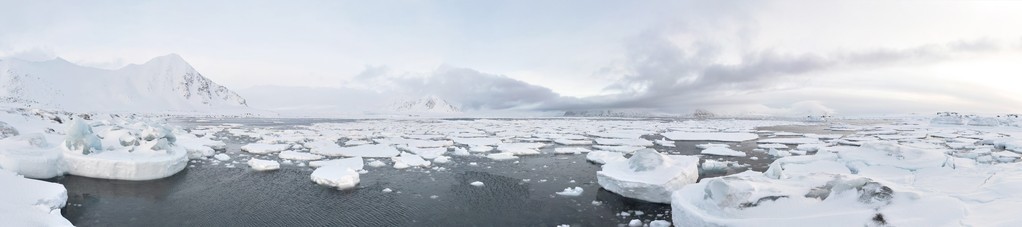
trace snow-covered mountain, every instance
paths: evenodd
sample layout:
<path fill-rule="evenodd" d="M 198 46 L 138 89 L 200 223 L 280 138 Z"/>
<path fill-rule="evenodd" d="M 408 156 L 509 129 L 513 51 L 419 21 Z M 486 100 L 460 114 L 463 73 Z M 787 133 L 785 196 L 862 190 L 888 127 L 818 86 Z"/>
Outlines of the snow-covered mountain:
<path fill-rule="evenodd" d="M 0 103 L 10 105 L 89 112 L 181 112 L 234 110 L 248 107 L 245 99 L 228 89 L 204 77 L 178 55 L 172 54 L 155 58 L 143 64 L 132 64 L 116 70 L 106 70 L 76 65 L 60 58 L 41 62 L 34 62 L 15 59 L 0 59 Z"/>
<path fill-rule="evenodd" d="M 617 109 L 613 110 L 573 110 L 565 111 L 563 115 L 565 117 L 611 117 L 634 118 L 665 117 L 681 117 L 678 115 L 654 112 L 647 110 L 618 109 Z"/>
<path fill-rule="evenodd" d="M 391 111 L 405 113 L 461 113 L 461 110 L 457 107 L 449 103 L 445 100 L 436 96 L 427 96 L 421 98 L 403 101 L 394 103 L 389 109 Z"/>

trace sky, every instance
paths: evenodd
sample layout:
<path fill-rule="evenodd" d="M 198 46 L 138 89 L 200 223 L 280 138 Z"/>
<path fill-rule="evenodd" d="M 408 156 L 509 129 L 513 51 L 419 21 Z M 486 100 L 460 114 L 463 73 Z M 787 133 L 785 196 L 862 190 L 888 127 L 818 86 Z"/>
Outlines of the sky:
<path fill-rule="evenodd" d="M 114 69 L 171 53 L 179 54 L 205 76 L 242 94 L 253 107 L 284 110 L 323 109 L 371 109 L 390 101 L 436 94 L 468 110 L 550 110 L 635 109 L 684 114 L 700 108 L 723 113 L 795 115 L 818 114 L 930 113 L 940 111 L 991 113 L 1022 112 L 1022 12 L 1022 1 L 533 1 L 52 1 L 0 1 L 0 56 L 42 61 L 58 57 L 85 66 Z"/>

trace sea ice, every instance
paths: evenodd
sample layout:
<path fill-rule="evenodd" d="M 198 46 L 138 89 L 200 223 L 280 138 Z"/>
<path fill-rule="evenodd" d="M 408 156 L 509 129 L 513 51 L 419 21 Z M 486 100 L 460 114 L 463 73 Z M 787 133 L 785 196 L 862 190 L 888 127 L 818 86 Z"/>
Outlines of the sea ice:
<path fill-rule="evenodd" d="M 578 154 L 587 153 L 591 152 L 591 150 L 581 147 L 559 147 L 554 149 L 554 153 L 559 154 Z"/>
<path fill-rule="evenodd" d="M 694 156 L 663 155 L 651 149 L 644 149 L 636 152 L 629 159 L 611 161 L 607 162 L 597 174 L 598 183 L 607 190 L 626 197 L 660 203 L 671 203 L 670 193 L 696 181 L 698 175 L 699 158 Z"/>
<path fill-rule="evenodd" d="M 323 159 L 324 156 L 316 154 L 309 153 L 290 150 L 286 150 L 279 153 L 278 157 L 282 159 L 302 161 L 309 161 Z"/>
<path fill-rule="evenodd" d="M 50 143 L 46 135 L 39 133 L 33 133 L 13 136 L 0 140 L 0 169 L 11 171 L 29 178 L 44 179 L 51 178 L 62 175 L 66 172 L 63 164 L 61 148 L 56 145 Z M 48 136 L 52 139 L 59 138 L 55 136 Z"/>
<path fill-rule="evenodd" d="M 586 158 L 590 161 L 599 164 L 605 164 L 608 162 L 618 161 L 625 160 L 625 158 L 623 154 L 619 152 L 603 151 L 592 151 L 587 154 Z"/>
<path fill-rule="evenodd" d="M 318 161 L 310 161 L 308 166 L 315 168 L 320 168 L 324 166 L 340 166 L 351 169 L 356 170 L 360 170 L 364 169 L 364 160 L 360 157 L 354 157 L 348 158 L 337 159 Z"/>
<path fill-rule="evenodd" d="M 675 131 L 667 132 L 660 134 L 668 139 L 678 141 L 678 140 L 691 141 L 713 141 L 734 142 L 738 142 L 757 139 L 759 136 L 753 133 L 735 132 L 695 132 Z"/>
<path fill-rule="evenodd" d="M 583 192 L 584 191 L 583 188 L 579 187 L 569 187 L 559 192 L 556 192 L 556 194 L 563 196 L 580 196 Z"/>
<path fill-rule="evenodd" d="M 334 187 L 341 190 L 353 188 L 360 182 L 359 174 L 354 170 L 342 165 L 328 165 L 316 169 L 312 173 L 310 177 L 317 184 Z"/>
<path fill-rule="evenodd" d="M 711 155 L 728 156 L 743 157 L 747 156 L 745 152 L 733 150 L 729 148 L 730 146 L 726 144 L 701 144 L 696 146 L 704 149 L 700 153 L 702 154 Z"/>
<path fill-rule="evenodd" d="M 427 167 L 431 165 L 431 162 L 425 160 L 421 157 L 417 155 L 406 153 L 404 153 L 399 156 L 390 158 L 395 162 L 394 168 L 398 169 L 402 169 L 410 167 Z"/>
<path fill-rule="evenodd" d="M 363 145 L 348 147 L 340 147 L 333 143 L 333 146 L 320 144 L 317 144 L 317 146 L 312 148 L 310 152 L 313 153 L 328 156 L 364 157 L 371 157 L 375 158 L 392 157 L 396 156 L 401 153 L 398 150 L 391 146 L 383 144 Z"/>
<path fill-rule="evenodd" d="M 256 143 L 252 143 L 240 147 L 241 150 L 244 151 L 255 154 L 268 154 L 282 151 L 290 148 L 291 145 L 287 144 L 272 144 Z"/>
<path fill-rule="evenodd" d="M 479 181 L 473 181 L 475 182 L 471 182 L 470 185 L 478 187 L 483 187 L 484 185 L 484 183 Z"/>
<path fill-rule="evenodd" d="M 276 170 L 280 168 L 280 164 L 276 161 L 270 160 L 263 160 L 252 158 L 254 159 L 250 159 L 247 163 L 252 169 L 259 171 L 261 171 Z"/>

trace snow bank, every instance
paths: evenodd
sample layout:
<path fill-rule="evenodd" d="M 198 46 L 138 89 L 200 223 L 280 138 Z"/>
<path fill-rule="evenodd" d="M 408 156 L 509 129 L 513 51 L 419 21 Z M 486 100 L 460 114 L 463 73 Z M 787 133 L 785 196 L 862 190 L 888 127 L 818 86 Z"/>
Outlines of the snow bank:
<path fill-rule="evenodd" d="M 340 190 L 354 188 L 360 181 L 359 174 L 353 169 L 340 165 L 328 165 L 315 169 L 311 175 L 311 180 L 318 184 L 334 187 Z"/>
<path fill-rule="evenodd" d="M 72 224 L 61 215 L 60 209 L 64 207 L 68 197 L 67 192 L 63 185 L 37 180 L 27 179 L 5 170 L 0 169 L 0 214 L 0 218 L 5 226 L 72 226 Z"/>
<path fill-rule="evenodd" d="M 609 191 L 631 198 L 660 203 L 671 203 L 670 193 L 696 181 L 698 177 L 699 157 L 689 156 L 663 155 L 649 148 L 635 152 L 630 159 L 610 161 L 603 165 L 602 170 L 597 172 L 598 183 Z"/>
<path fill-rule="evenodd" d="M 62 159 L 61 149 L 57 146 L 50 143 L 45 135 L 38 133 L 13 136 L 4 139 L 0 139 L 0 169 L 4 169 L 31 178 L 43 179 L 56 177 L 62 175 L 66 172 Z"/>

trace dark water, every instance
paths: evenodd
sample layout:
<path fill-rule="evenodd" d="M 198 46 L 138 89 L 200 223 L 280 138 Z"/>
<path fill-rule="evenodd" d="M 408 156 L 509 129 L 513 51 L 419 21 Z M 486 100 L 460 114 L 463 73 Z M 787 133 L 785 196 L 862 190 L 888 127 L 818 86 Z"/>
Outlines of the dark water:
<path fill-rule="evenodd" d="M 563 155 L 545 154 L 504 161 L 495 161 L 482 157 L 452 157 L 452 163 L 435 164 L 445 170 L 421 169 L 396 170 L 388 166 L 377 168 L 366 166 L 368 173 L 360 175 L 361 180 L 356 189 L 342 191 L 313 183 L 309 178 L 312 169 L 305 167 L 284 164 L 280 170 L 264 172 L 253 171 L 243 162 L 249 158 L 237 149 L 244 142 L 244 137 L 230 143 L 227 151 L 237 163 L 231 168 L 205 160 L 195 161 L 183 171 L 171 177 L 149 181 L 119 181 L 70 176 L 53 179 L 69 190 L 69 205 L 61 211 L 63 215 L 77 226 L 551 226 L 562 224 L 577 226 L 617 226 L 637 218 L 648 222 L 654 220 L 670 220 L 670 206 L 629 199 L 604 190 L 596 182 L 596 173 L 601 167 L 586 161 L 585 155 Z M 732 174 L 749 169 L 763 171 L 773 159 L 764 153 L 750 151 L 757 146 L 754 141 L 733 143 L 733 148 L 748 152 L 749 157 L 707 156 L 703 159 L 739 161 L 750 166 L 716 173 L 701 173 L 701 178 Z M 193 125 L 216 125 L 227 122 L 263 127 L 280 127 L 342 120 L 306 119 L 266 119 L 209 121 L 186 123 Z M 676 142 L 677 147 L 654 147 L 660 151 L 675 154 L 696 155 L 700 151 L 695 145 L 707 142 Z M 584 193 L 576 198 L 555 195 L 566 187 L 584 187 Z M 484 187 L 469 186 L 474 181 L 484 182 Z M 273 155 L 255 157 L 278 160 Z M 622 211 L 629 212 L 628 217 L 618 216 Z M 394 192 L 381 192 L 388 187 Z M 660 139 L 654 135 L 647 139 Z"/>

